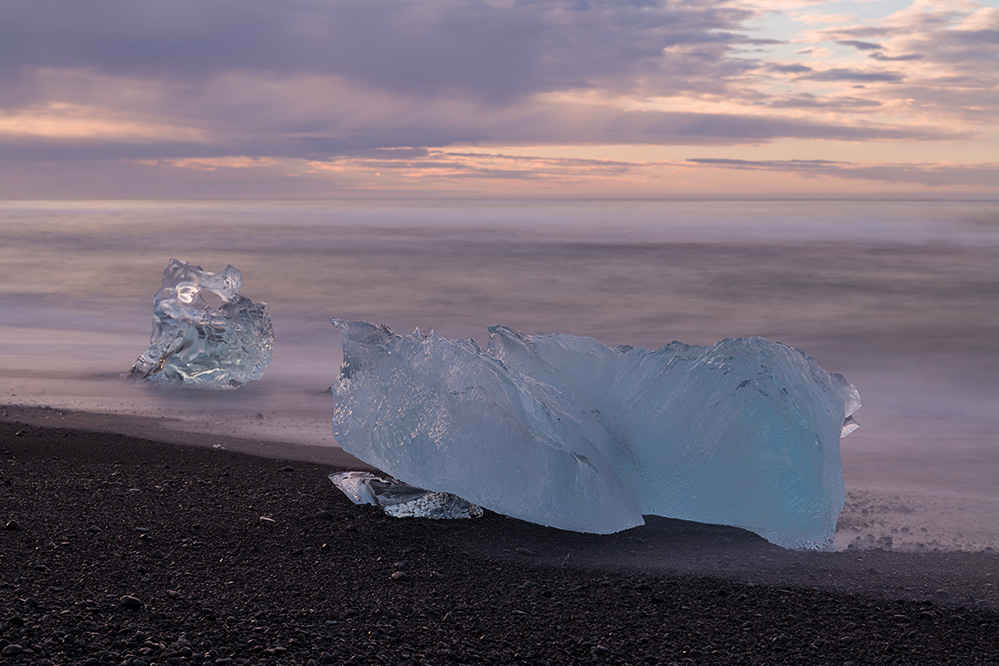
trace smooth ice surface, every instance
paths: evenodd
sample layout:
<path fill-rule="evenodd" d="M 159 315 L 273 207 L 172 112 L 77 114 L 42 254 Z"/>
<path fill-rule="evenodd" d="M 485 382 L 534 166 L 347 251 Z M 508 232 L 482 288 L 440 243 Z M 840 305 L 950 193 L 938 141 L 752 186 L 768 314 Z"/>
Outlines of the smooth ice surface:
<path fill-rule="evenodd" d="M 838 440 L 857 426 L 850 416 L 860 405 L 858 392 L 840 375 L 827 373 L 800 351 L 763 338 L 726 339 L 708 348 L 674 342 L 655 351 L 628 347 L 610 348 L 592 339 L 562 334 L 527 336 L 502 326 L 490 327 L 488 348 L 482 350 L 474 341 L 448 340 L 428 331 L 400 337 L 382 325 L 333 319 L 343 334 L 343 365 L 335 384 L 334 436 L 346 451 L 409 484 L 455 494 L 491 510 L 541 524 L 583 532 L 610 533 L 641 524 L 643 513 L 741 527 L 784 547 L 820 547 L 830 544 L 845 497 Z"/>
<path fill-rule="evenodd" d="M 274 337 L 268 305 L 255 302 L 238 294 L 242 278 L 239 270 L 231 265 L 215 273 L 172 258 L 163 273 L 161 288 L 155 293 L 151 345 L 139 358 L 126 377 L 215 389 L 237 388 L 249 380 L 260 379 L 271 360 Z M 221 305 L 217 308 L 210 306 L 203 292 L 209 292 L 221 298 Z"/>
<path fill-rule="evenodd" d="M 329 474 L 330 480 L 349 498 L 356 504 L 368 504 L 380 507 L 387 514 L 394 517 L 419 517 L 433 519 L 463 519 L 481 517 L 483 509 L 450 493 L 429 491 L 411 486 L 394 479 L 389 479 L 366 472 L 341 472 Z"/>

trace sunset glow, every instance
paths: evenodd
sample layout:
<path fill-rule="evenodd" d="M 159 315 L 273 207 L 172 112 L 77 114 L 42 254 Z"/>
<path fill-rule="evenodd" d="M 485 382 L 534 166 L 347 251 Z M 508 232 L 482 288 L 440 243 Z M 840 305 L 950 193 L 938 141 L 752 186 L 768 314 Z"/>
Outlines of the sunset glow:
<path fill-rule="evenodd" d="M 994 197 L 999 190 L 999 5 L 979 0 L 779 0 L 622 2 L 381 0 L 280 3 L 257 1 L 142 3 L 107 0 L 84 4 L 45 0 L 0 8 L 3 85 L 0 95 L 0 196 L 7 198 L 138 197 L 422 195 L 493 196 L 664 196 L 913 194 Z"/>

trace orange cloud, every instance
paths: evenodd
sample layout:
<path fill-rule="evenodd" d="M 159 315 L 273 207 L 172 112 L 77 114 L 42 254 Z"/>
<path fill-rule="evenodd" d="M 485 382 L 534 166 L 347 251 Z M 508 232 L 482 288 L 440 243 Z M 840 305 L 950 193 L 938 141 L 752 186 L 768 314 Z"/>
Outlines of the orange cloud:
<path fill-rule="evenodd" d="M 0 111 L 0 134 L 12 137 L 29 137 L 49 139 L 132 140 L 160 140 L 201 141 L 205 139 L 205 133 L 198 129 L 138 118 L 123 117 L 120 113 L 109 110 L 79 105 L 52 103 L 33 108 L 7 112 Z"/>
<path fill-rule="evenodd" d="M 154 166 L 163 165 L 183 169 L 188 169 L 202 171 L 216 171 L 222 169 L 249 169 L 282 165 L 287 165 L 289 160 L 276 158 L 244 156 L 229 156 L 225 157 L 203 158 L 188 158 L 153 160 L 140 160 L 136 163 L 148 166 Z"/>

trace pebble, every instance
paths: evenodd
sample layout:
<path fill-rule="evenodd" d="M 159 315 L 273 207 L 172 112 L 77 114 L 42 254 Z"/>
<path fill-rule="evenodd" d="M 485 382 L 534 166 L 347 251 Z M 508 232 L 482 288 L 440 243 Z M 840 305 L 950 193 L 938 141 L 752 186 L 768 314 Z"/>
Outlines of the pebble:
<path fill-rule="evenodd" d="M 21 528 L 18 522 L 14 520 L 8 520 L 5 525 L 5 529 L 9 531 L 17 531 L 21 529 Z"/>
<path fill-rule="evenodd" d="M 308 521 L 322 510 L 325 497 L 311 498 L 282 514 L 283 527 L 260 528 L 249 517 L 271 509 L 262 493 L 248 511 L 241 493 L 217 500 L 227 511 L 217 520 L 207 516 L 201 533 L 191 527 L 215 509 L 213 492 L 204 491 L 194 472 L 175 481 L 201 493 L 189 499 L 178 493 L 181 512 L 168 500 L 163 512 L 122 518 L 114 505 L 91 507 L 81 502 L 78 514 L 52 512 L 47 504 L 10 506 L 0 523 L 22 514 L 22 531 L 32 535 L 15 566 L 0 573 L 0 653 L 0 664 L 151 664 L 244 662 L 345 663 L 353 656 L 358 663 L 480 662 L 558 662 L 561 658 L 602 664 L 629 661 L 670 662 L 726 663 L 742 645 L 763 650 L 753 661 L 776 663 L 810 659 L 806 649 L 815 633 L 810 614 L 823 618 L 821 632 L 830 639 L 812 659 L 842 666 L 845 659 L 919 663 L 916 650 L 933 643 L 923 659 L 985 664 L 995 628 L 994 611 L 974 611 L 932 606 L 864 597 L 859 605 L 845 598 L 834 614 L 812 606 L 812 599 L 828 599 L 826 592 L 798 592 L 792 596 L 770 587 L 741 604 L 734 598 L 751 589 L 740 584 L 618 573 L 602 587 L 599 574 L 561 568 L 524 569 L 557 550 L 538 541 L 536 558 L 514 547 L 521 535 L 494 519 L 472 537 L 441 543 L 437 526 L 384 528 L 372 543 L 364 536 L 369 527 L 363 519 L 349 518 L 363 536 L 344 540 L 339 522 Z M 164 541 L 186 539 L 191 548 L 173 550 L 162 563 L 139 547 L 135 525 L 153 529 Z M 253 590 L 254 599 L 222 583 L 238 574 L 215 562 L 231 555 L 272 562 L 268 567 L 245 567 L 245 588 Z M 330 576 L 316 564 L 344 567 L 341 593 L 299 597 L 299 589 Z M 946 601 L 935 595 L 929 576 L 911 579 L 912 596 L 964 604 L 967 593 L 959 585 Z M 137 598 L 140 611 L 115 604 L 109 589 L 150 599 Z M 852 566 L 863 584 L 869 567 L 891 567 L 869 556 Z M 102 466 L 91 479 L 81 475 L 80 484 L 101 494 Z M 775 632 L 788 632 L 776 655 L 769 652 L 771 621 Z M 108 530 L 84 539 L 90 519 L 101 520 Z M 52 581 L 30 569 L 38 562 L 52 562 Z M 704 616 L 703 631 L 719 649 L 707 649 L 694 626 Z M 73 548 L 51 550 L 44 544 L 72 537 Z M 177 598 L 165 586 L 176 582 L 188 601 L 162 601 Z M 438 641 L 454 650 L 421 657 Z M 450 574 L 455 584 L 438 583 L 434 566 Z M 506 542 L 513 554 L 495 558 L 496 545 Z M 34 498 L 58 507 L 60 498 L 39 493 Z M 260 539 L 252 531 L 271 533 L 278 528 L 283 538 Z M 902 609 L 912 618 L 907 624 L 891 617 Z M 555 590 L 557 602 L 545 603 L 541 592 Z M 725 626 L 722 640 L 710 635 L 714 626 Z M 101 556 L 119 577 L 105 576 Z M 495 613 L 480 613 L 492 596 Z M 26 538 L 8 531 L 8 545 Z M 617 627 L 627 626 L 630 634 L 622 641 Z M 715 588 L 724 585 L 726 597 L 716 599 Z M 296 474 L 278 476 L 290 487 Z M 30 609 L 35 593 L 43 611 Z M 738 630 L 750 618 L 754 631 Z M 469 559 L 468 551 L 494 556 Z M 186 631 L 191 642 L 185 646 L 178 636 Z M 417 544 L 408 555 L 401 552 L 407 543 Z M 408 531 L 420 532 L 421 540 L 409 539 Z M 893 654 L 882 654 L 884 644 L 893 646 Z M 733 611 L 718 615 L 719 603 Z M 509 615 L 517 606 L 528 615 Z M 219 619 L 205 620 L 209 608 Z M 427 642 L 425 625 L 435 634 Z M 248 554 L 259 544 L 259 555 Z"/>
<path fill-rule="evenodd" d="M 516 547 L 515 552 L 521 555 L 530 556 L 535 555 L 534 551 L 525 547 Z"/>
<path fill-rule="evenodd" d="M 590 651 L 591 655 L 594 659 L 601 659 L 609 655 L 610 651 L 607 647 L 601 644 L 597 644 L 596 646 L 592 647 Z"/>
<path fill-rule="evenodd" d="M 20 655 L 24 652 L 24 648 L 17 644 L 10 644 L 5 647 L 1 652 L 0 650 L 0 656 L 6 657 L 8 658 Z"/>
<path fill-rule="evenodd" d="M 143 602 L 136 597 L 129 595 L 125 595 L 120 598 L 120 605 L 128 609 L 135 610 L 139 609 L 143 606 Z"/>

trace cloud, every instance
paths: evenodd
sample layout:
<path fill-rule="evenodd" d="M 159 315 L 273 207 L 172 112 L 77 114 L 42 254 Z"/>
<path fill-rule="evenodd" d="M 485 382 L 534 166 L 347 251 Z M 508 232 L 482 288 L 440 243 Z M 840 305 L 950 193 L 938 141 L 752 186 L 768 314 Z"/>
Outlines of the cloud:
<path fill-rule="evenodd" d="M 490 108 L 463 101 L 440 99 L 429 108 L 422 104 L 408 109 L 406 101 L 379 95 L 366 107 L 364 90 L 350 96 L 351 87 L 335 83 L 335 89 L 353 99 L 358 107 L 327 108 L 320 106 L 306 114 L 300 105 L 296 116 L 284 107 L 298 87 L 287 82 L 289 95 L 273 95 L 274 90 L 266 87 L 254 107 L 254 114 L 236 128 L 210 126 L 196 141 L 151 134 L 138 141 L 124 135 L 96 141 L 86 137 L 0 136 L 0 161 L 33 159 L 50 160 L 222 158 L 229 155 L 320 160 L 390 148 L 425 149 L 477 143 L 492 145 L 747 145 L 781 139 L 807 139 L 854 141 L 941 141 L 965 136 L 959 131 L 929 127 L 903 127 L 873 123 L 860 125 L 764 114 L 623 110 L 610 104 L 539 100 L 512 107 Z M 861 100 L 798 97 L 779 100 L 774 108 L 861 107 Z M 197 119 L 228 117 L 227 107 L 215 108 L 193 101 Z"/>
<path fill-rule="evenodd" d="M 0 135 L 18 139 L 105 141 L 110 140 L 147 141 L 154 137 L 161 140 L 182 141 L 196 141 L 203 138 L 203 134 L 196 129 L 147 120 L 125 118 L 112 113 L 94 113 L 88 109 L 72 105 L 48 105 L 42 108 L 25 110 L 12 113 L 0 112 Z"/>
<path fill-rule="evenodd" d="M 812 72 L 814 68 L 797 63 L 791 64 L 772 64 L 768 66 L 769 70 L 779 73 L 788 74 L 799 74 L 807 72 Z"/>
<path fill-rule="evenodd" d="M 826 4 L 827 0 L 749 0 L 744 4 L 760 11 L 773 12 L 780 12 L 792 10 L 818 5 Z"/>
<path fill-rule="evenodd" d="M 772 99 L 768 105 L 773 108 L 824 109 L 847 110 L 854 112 L 860 110 L 873 110 L 881 107 L 882 103 L 875 100 L 851 96 L 836 96 L 822 97 L 809 93 L 800 93 L 794 95 Z"/>
<path fill-rule="evenodd" d="M 893 62 L 919 60 L 923 59 L 925 56 L 918 54 L 910 54 L 895 56 L 888 56 L 878 52 L 870 53 L 869 57 L 875 60 Z"/>
<path fill-rule="evenodd" d="M 710 0 L 652 2 L 608 0 L 521 0 L 515 3 L 427 0 L 298 0 L 279 4 L 270 0 L 176 0 L 170 3 L 96 0 L 87 4 L 40 0 L 30 3 L 0 3 L 0 112 L 24 117 L 47 105 L 64 104 L 83 110 L 77 118 L 53 118 L 48 136 L 23 137 L 0 128 L 7 159 L 107 159 L 210 158 L 244 154 L 309 158 L 391 146 L 437 147 L 475 142 L 631 142 L 752 141 L 785 133 L 777 123 L 733 116 L 733 126 L 722 128 L 711 114 L 697 124 L 684 117 L 628 112 L 619 101 L 645 97 L 700 97 L 734 101 L 747 95 L 745 77 L 761 65 L 737 54 L 735 49 L 774 41 L 745 35 L 742 24 L 754 16 L 752 10 Z M 111 117 L 138 130 L 96 143 L 77 136 L 82 127 Z M 690 127 L 688 136 L 674 127 Z"/>
<path fill-rule="evenodd" d="M 999 189 L 999 163 L 969 164 L 925 163 L 891 163 L 877 164 L 822 160 L 753 160 L 706 158 L 693 158 L 687 160 L 694 164 L 719 168 L 754 171 L 771 171 L 809 177 L 827 177 L 882 182 L 896 184 L 915 184 L 933 187 L 962 186 L 972 188 Z"/>
<path fill-rule="evenodd" d="M 688 158 L 688 162 L 707 165 L 734 168 L 769 170 L 789 170 L 810 169 L 818 167 L 826 167 L 839 164 L 838 162 L 826 160 L 752 160 L 721 158 Z"/>
<path fill-rule="evenodd" d="M 433 150 L 408 156 L 372 153 L 296 164 L 287 161 L 280 163 L 284 171 L 298 169 L 300 173 L 327 174 L 357 179 L 380 177 L 396 186 L 419 182 L 436 185 L 478 181 L 508 181 L 543 182 L 552 184 L 577 182 L 596 177 L 608 179 L 645 179 L 657 173 L 675 173 L 703 169 L 722 169 L 749 172 L 767 172 L 787 174 L 808 179 L 838 179 L 870 181 L 898 185 L 919 185 L 937 188 L 954 187 L 972 187 L 999 190 L 999 163 L 955 164 L 934 162 L 918 163 L 865 163 L 819 159 L 757 160 L 722 158 L 692 158 L 678 162 L 590 159 L 482 151 Z M 277 162 L 243 158 L 239 160 L 195 162 L 176 160 L 170 165 L 181 169 L 215 171 L 225 168 L 238 169 L 253 166 L 261 167 L 274 166 Z"/>
<path fill-rule="evenodd" d="M 582 178 L 607 177 L 614 178 L 642 172 L 658 165 L 656 163 L 616 160 L 517 155 L 479 151 L 429 151 L 425 154 L 402 159 L 390 154 L 345 157 L 326 161 L 308 162 L 309 168 L 323 172 L 354 173 L 361 171 L 373 172 L 380 176 L 393 174 L 397 178 L 450 183 L 480 180 L 515 180 L 557 182 L 577 181 Z"/>
<path fill-rule="evenodd" d="M 949 141 L 992 136 L 998 123 L 994 94 L 999 84 L 999 11 L 970 0 L 918 0 L 906 11 L 856 24 L 851 16 L 824 14 L 819 0 L 290 0 L 173 0 L 169 2 L 35 0 L 0 4 L 0 161 L 8 173 L 21 164 L 140 164 L 142 174 L 164 171 L 218 183 L 236 174 L 326 171 L 356 167 L 400 174 L 420 169 L 470 178 L 530 178 L 530 168 L 553 178 L 602 177 L 639 167 L 611 161 L 583 165 L 518 159 L 501 151 L 510 146 L 753 146 L 813 142 L 934 142 L 934 151 Z M 784 43 L 786 22 L 773 12 L 814 8 L 815 15 L 795 11 L 789 18 L 823 24 Z M 491 156 L 458 155 L 451 147 L 477 145 Z M 759 27 L 772 17 L 777 27 L 769 33 Z"/>
<path fill-rule="evenodd" d="M 830 49 L 824 48 L 804 48 L 796 51 L 796 53 L 809 56 L 816 59 L 823 59 L 831 57 L 833 53 Z"/>
<path fill-rule="evenodd" d="M 837 43 L 846 46 L 850 46 L 861 51 L 876 50 L 882 49 L 882 47 L 879 43 L 868 42 L 857 40 L 837 40 Z"/>
<path fill-rule="evenodd" d="M 951 124 L 959 122 L 996 124 L 999 120 L 995 103 L 995 92 L 999 85 L 999 71 L 994 64 L 999 61 L 999 9 L 971 0 L 940 1 L 936 0 L 916 0 L 909 8 L 895 13 L 876 23 L 837 27 L 814 32 L 810 38 L 818 41 L 829 40 L 859 48 L 863 45 L 876 45 L 869 39 L 876 38 L 879 48 L 865 48 L 874 67 L 878 63 L 890 63 L 892 70 L 881 70 L 894 85 L 890 90 L 873 90 L 871 95 L 888 103 L 890 98 L 909 100 L 909 115 L 936 118 L 936 122 Z M 846 76 L 844 80 L 863 80 Z"/>
<path fill-rule="evenodd" d="M 811 72 L 799 78 L 817 81 L 844 81 L 865 83 L 870 82 L 887 82 L 892 83 L 902 81 L 904 76 L 896 72 L 876 71 L 864 71 L 846 68 L 836 67 L 824 70 Z"/>
<path fill-rule="evenodd" d="M 884 48 L 880 44 L 855 40 L 837 40 L 837 43 L 846 46 L 850 46 L 861 51 L 873 51 L 868 54 L 871 59 L 882 61 L 906 61 L 922 59 L 924 56 L 920 54 L 910 54 L 895 56 L 886 55 L 880 51 Z"/>
<path fill-rule="evenodd" d="M 58 0 L 34 0 L 30 3 L 4 3 L 0 8 L 0 59 L 8 73 L 27 68 L 90 69 L 125 78 L 163 78 L 201 84 L 225 72 L 246 71 L 343 77 L 362 86 L 412 95 L 462 94 L 493 102 L 508 102 L 539 92 L 593 86 L 616 90 L 682 86 L 688 77 L 705 77 L 720 81 L 745 69 L 743 63 L 723 56 L 733 46 L 757 41 L 737 32 L 752 11 L 705 0 L 654 3 L 593 0 L 587 2 L 525 0 L 503 8 L 480 2 L 445 2 L 437 0 L 362 0 L 275 2 L 268 0 L 172 0 L 168 3 L 109 0 L 69 3 Z M 667 49 L 698 52 L 699 58 L 663 57 Z"/>
<path fill-rule="evenodd" d="M 262 167 L 270 167 L 283 164 L 282 160 L 274 158 L 266 158 L 251 156 L 228 156 L 224 157 L 163 159 L 149 161 L 137 160 L 136 163 L 145 166 L 169 166 L 184 169 L 191 169 L 199 171 L 215 171 L 227 169 L 258 169 Z"/>

